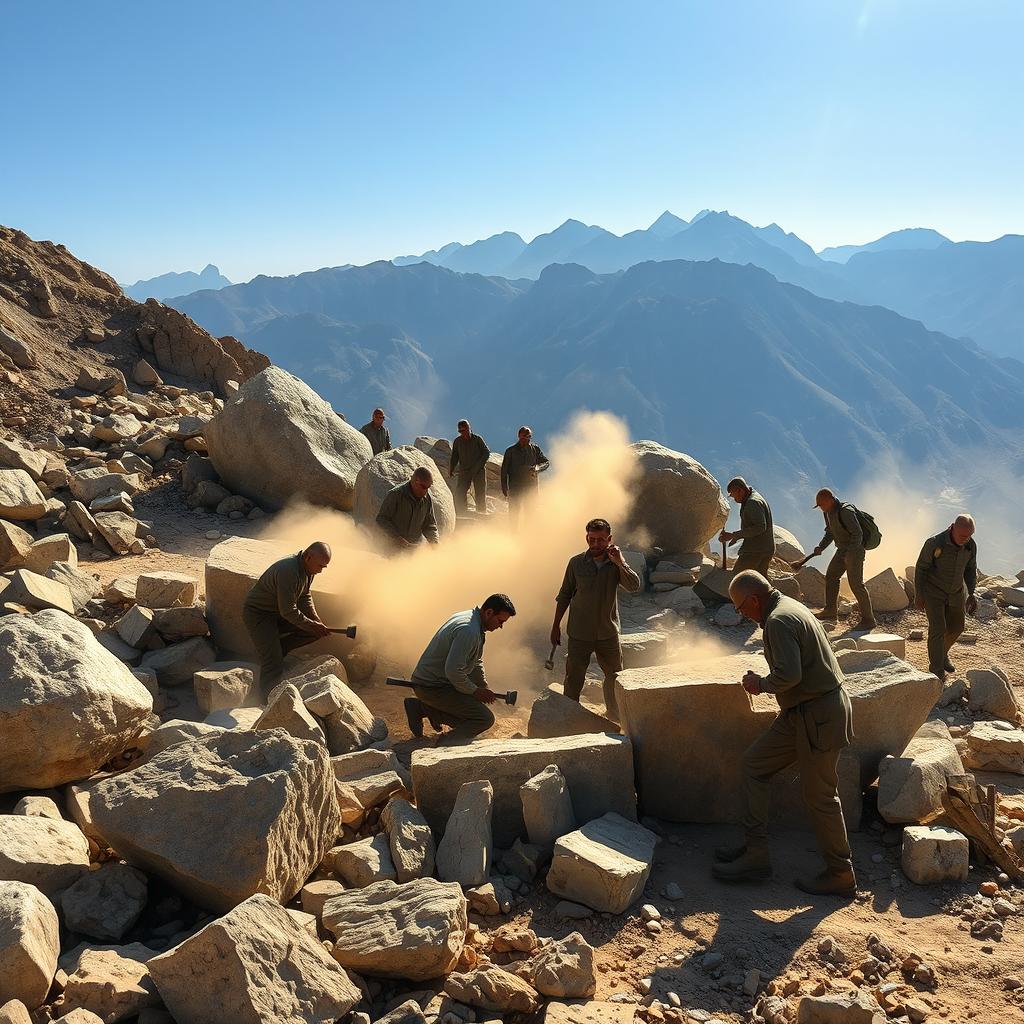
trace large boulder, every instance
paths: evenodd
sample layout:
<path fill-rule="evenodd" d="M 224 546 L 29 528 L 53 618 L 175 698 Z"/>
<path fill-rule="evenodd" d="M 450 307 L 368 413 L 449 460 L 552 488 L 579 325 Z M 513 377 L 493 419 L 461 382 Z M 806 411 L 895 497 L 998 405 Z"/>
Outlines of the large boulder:
<path fill-rule="evenodd" d="M 132 771 L 100 781 L 89 792 L 89 806 L 93 827 L 131 864 L 168 880 L 196 903 L 219 912 L 232 908 L 256 893 L 265 893 L 283 902 L 291 899 L 325 856 L 341 830 L 330 760 L 322 744 L 298 740 L 279 730 L 260 732 L 231 730 L 216 735 L 175 743 Z"/>
<path fill-rule="evenodd" d="M 688 455 L 669 449 L 653 441 L 644 440 L 631 444 L 639 469 L 639 478 L 635 486 L 634 505 L 627 532 L 631 534 L 645 531 L 650 542 L 669 553 L 699 551 L 710 538 L 724 527 L 728 517 L 728 505 L 716 480 L 701 464 Z"/>
<path fill-rule="evenodd" d="M 20 469 L 0 469 L 0 518 L 17 521 L 30 521 L 39 519 L 46 513 L 46 500 L 29 473 Z"/>
<path fill-rule="evenodd" d="M 801 560 L 805 557 L 806 553 L 803 547 L 794 534 L 782 527 L 773 524 L 773 532 L 776 548 L 776 557 L 791 564 Z"/>
<path fill-rule="evenodd" d="M 871 598 L 872 606 L 876 613 L 892 613 L 904 610 L 909 606 L 909 599 L 902 581 L 891 568 L 887 568 L 881 572 L 865 581 L 865 586 Z"/>
<path fill-rule="evenodd" d="M 210 458 L 221 480 L 231 492 L 244 495 L 264 508 L 279 509 L 296 499 L 351 512 L 353 505 L 357 472 L 372 458 L 372 449 L 366 437 L 340 417 L 309 386 L 278 367 L 270 366 L 246 382 L 232 400 L 206 425 L 205 434 Z"/>
<path fill-rule="evenodd" d="M 59 948 L 59 923 L 53 905 L 35 885 L 19 881 L 0 881 L 0 1005 L 12 999 L 17 999 L 33 1010 L 44 1002 L 56 971 Z"/>
<path fill-rule="evenodd" d="M 385 496 L 394 487 L 409 480 L 415 470 L 424 466 L 432 472 L 434 479 L 430 489 L 436 523 L 440 535 L 448 534 L 455 529 L 456 514 L 453 496 L 439 468 L 418 449 L 413 446 L 404 446 L 379 454 L 360 469 L 355 481 L 354 518 L 359 525 L 372 526 Z"/>
<path fill-rule="evenodd" d="M 62 998 L 56 1008 L 64 1016 L 79 1011 L 75 1017 L 61 1016 L 60 1021 L 74 1020 L 76 1024 L 89 1024 L 80 1014 L 86 1010 L 95 1014 L 106 1024 L 134 1019 L 145 1008 L 158 1006 L 160 1001 L 146 963 L 153 955 L 151 950 L 137 943 L 127 946 L 112 948 L 93 948 L 89 946 L 79 946 L 64 958 L 61 967 L 69 971 Z M 66 963 L 69 957 L 77 957 L 77 963 Z"/>
<path fill-rule="evenodd" d="M 901 756 L 885 756 L 879 764 L 878 806 L 879 814 L 889 823 L 912 823 L 926 820 L 942 812 L 942 796 L 945 792 L 948 776 L 963 774 L 964 768 L 946 725 L 939 720 L 922 725 Z"/>
<path fill-rule="evenodd" d="M 88 628 L 60 611 L 46 610 L 31 616 L 6 616 L 0 619 L 0 719 L 3 723 L 3 742 L 0 746 L 0 792 L 22 789 L 45 789 L 89 776 L 109 760 L 132 746 L 152 712 L 152 696 L 124 664 L 107 651 Z"/>
<path fill-rule="evenodd" d="M 265 895 L 255 895 L 167 952 L 150 960 L 148 966 L 160 995 L 177 1024 L 205 1024 L 212 1020 L 244 1024 L 331 1024 L 347 1015 L 362 994 L 314 935 L 302 928 L 283 907 Z"/>

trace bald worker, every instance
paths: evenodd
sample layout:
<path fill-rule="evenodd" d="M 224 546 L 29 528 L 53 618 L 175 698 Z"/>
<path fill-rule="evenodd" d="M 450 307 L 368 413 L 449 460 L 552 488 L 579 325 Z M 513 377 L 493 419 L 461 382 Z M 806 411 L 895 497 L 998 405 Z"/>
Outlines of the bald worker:
<path fill-rule="evenodd" d="M 975 521 L 971 515 L 963 513 L 943 532 L 925 541 L 915 567 L 915 588 L 916 606 L 927 613 L 929 670 L 941 680 L 956 669 L 949 659 L 949 650 L 965 628 L 965 613 L 973 615 L 977 609 L 975 590 L 977 579 L 977 547 L 974 539 Z"/>
<path fill-rule="evenodd" d="M 329 631 L 317 614 L 311 595 L 311 584 L 314 577 L 324 570 L 331 560 L 331 548 L 324 542 L 318 541 L 298 553 L 276 561 L 266 570 L 248 592 L 244 601 L 242 617 L 256 651 L 260 666 L 259 685 L 264 700 L 281 679 L 285 654 L 328 635 Z"/>
<path fill-rule="evenodd" d="M 740 530 L 731 532 L 724 530 L 719 534 L 719 541 L 730 545 L 741 539 L 742 544 L 733 570 L 734 574 L 749 569 L 755 569 L 767 578 L 770 564 L 775 552 L 772 512 L 766 500 L 740 476 L 728 481 L 727 492 L 740 509 Z"/>
<path fill-rule="evenodd" d="M 383 409 L 375 408 L 372 414 L 371 421 L 363 425 L 360 430 L 367 438 L 371 444 L 372 452 L 374 456 L 391 450 L 391 441 L 389 431 L 385 425 L 386 416 Z"/>
<path fill-rule="evenodd" d="M 432 472 L 424 467 L 418 467 L 407 482 L 396 486 L 385 495 L 376 518 L 376 524 L 396 549 L 405 549 L 417 546 L 424 540 L 431 544 L 438 544 L 439 537 L 430 490 L 433 480 Z"/>
<path fill-rule="evenodd" d="M 767 827 L 771 778 L 794 763 L 798 764 L 803 794 L 827 868 L 817 876 L 796 879 L 797 887 L 810 894 L 855 895 L 856 885 L 846 827 L 838 792 L 838 762 L 841 750 L 853 740 L 852 707 L 844 686 L 844 677 L 823 627 L 802 603 L 781 594 L 757 571 L 748 570 L 735 575 L 728 589 L 736 610 L 762 627 L 765 658 L 770 671 L 765 677 L 748 671 L 741 682 L 749 694 L 772 693 L 781 709 L 769 730 L 747 749 L 743 758 L 746 840 L 741 846 L 717 848 L 713 876 L 725 881 L 759 881 L 772 876 Z"/>

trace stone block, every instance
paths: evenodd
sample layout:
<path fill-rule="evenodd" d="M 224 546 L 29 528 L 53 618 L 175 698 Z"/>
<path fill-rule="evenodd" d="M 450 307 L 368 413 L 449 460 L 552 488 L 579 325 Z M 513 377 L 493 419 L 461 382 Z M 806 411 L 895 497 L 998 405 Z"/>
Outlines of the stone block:
<path fill-rule="evenodd" d="M 76 615 L 80 613 L 90 601 L 100 593 L 100 582 L 93 576 L 84 572 L 78 568 L 67 563 L 55 562 L 49 568 L 46 573 L 48 578 L 64 585 L 68 588 Z"/>
<path fill-rule="evenodd" d="M 37 887 L 22 881 L 0 881 L 0 1001 L 19 1000 L 28 1008 L 35 1009 L 44 1002 L 56 972 L 59 949 L 59 923 L 53 905 Z"/>
<path fill-rule="evenodd" d="M 901 578 L 895 572 L 892 568 L 887 568 L 880 573 L 865 581 L 865 586 L 871 598 L 872 606 L 876 613 L 895 613 L 906 609 L 909 605 L 909 600 Z"/>
<path fill-rule="evenodd" d="M 54 562 L 64 562 L 76 567 L 78 563 L 77 550 L 71 538 L 66 532 L 42 538 L 33 542 L 25 557 L 25 568 L 44 576 Z"/>
<path fill-rule="evenodd" d="M 530 843 L 547 851 L 551 850 L 556 840 L 576 829 L 577 825 L 571 798 L 565 778 L 556 765 L 549 765 L 542 771 L 525 782 L 519 789 L 523 808 L 523 816 Z"/>
<path fill-rule="evenodd" d="M 1024 775 L 1024 730 L 1014 728 L 1005 722 L 980 722 L 973 726 L 967 736 L 967 749 L 963 757 L 964 766 L 970 770 L 1001 771 Z"/>
<path fill-rule="evenodd" d="M 870 633 L 860 637 L 857 641 L 857 649 L 862 650 L 875 651 L 884 650 L 901 659 L 906 659 L 906 640 L 899 635 L 888 633 Z"/>
<path fill-rule="evenodd" d="M 668 635 L 656 630 L 636 630 L 638 631 L 622 632 L 621 643 L 623 666 L 627 668 L 639 668 L 658 664 L 666 659 L 668 647 Z"/>
<path fill-rule="evenodd" d="M 163 687 L 174 687 L 192 683 L 196 672 L 206 668 L 217 660 L 217 654 L 210 642 L 203 638 L 192 638 L 149 653 L 143 657 L 140 667 L 156 674 L 159 684 Z"/>
<path fill-rule="evenodd" d="M 165 571 L 141 574 L 136 581 L 136 602 L 144 607 L 155 609 L 189 606 L 195 604 L 197 596 L 197 581 L 189 575 Z"/>
<path fill-rule="evenodd" d="M 336 778 L 336 790 L 343 823 L 352 824 L 360 822 L 366 811 L 383 803 L 391 796 L 405 792 L 405 773 L 393 752 L 371 748 L 331 758 Z"/>
<path fill-rule="evenodd" d="M 886 1024 L 886 1015 L 873 997 L 867 991 L 829 993 L 818 996 L 805 996 L 800 999 L 797 1011 L 797 1024 Z"/>
<path fill-rule="evenodd" d="M 33 521 L 42 518 L 46 511 L 46 501 L 41 491 L 28 472 L 20 469 L 0 469 L 0 518 L 16 521 Z"/>
<path fill-rule="evenodd" d="M 51 897 L 76 881 L 89 869 L 89 851 L 87 839 L 75 824 L 46 818 L 21 815 L 0 815 L 0 879 L 28 883 Z"/>
<path fill-rule="evenodd" d="M 972 714 L 984 713 L 1011 722 L 1016 721 L 1021 709 L 1006 674 L 996 667 L 992 669 L 969 669 L 966 673 L 967 680 L 970 685 L 969 708 Z"/>
<path fill-rule="evenodd" d="M 124 934 L 135 924 L 145 907 L 148 893 L 148 883 L 145 875 L 126 864 L 116 862 L 103 865 L 97 870 L 89 872 L 61 894 L 61 908 L 66 926 L 74 932 L 102 941 L 119 942 Z"/>
<path fill-rule="evenodd" d="M 901 868 L 909 880 L 920 885 L 962 881 L 967 879 L 969 870 L 969 843 L 967 837 L 953 829 L 939 826 L 918 826 L 909 826 L 904 829 L 901 853 Z"/>
<path fill-rule="evenodd" d="M 148 1008 L 158 1006 L 160 1001 L 146 962 L 128 954 L 129 947 L 119 947 L 114 949 L 82 948 L 77 964 L 68 976 L 59 1008 L 60 1013 L 94 1013 L 105 1024 L 133 1019 Z M 147 960 L 153 955 L 147 951 Z"/>
<path fill-rule="evenodd" d="M 585 707 L 578 701 L 565 697 L 560 684 L 552 684 L 536 698 L 531 708 L 526 734 L 531 738 L 542 738 L 599 733 L 618 734 L 619 728 L 617 724 Z"/>
<path fill-rule="evenodd" d="M 412 756 L 412 777 L 416 802 L 437 835 L 443 830 L 463 782 L 489 779 L 495 792 L 492 820 L 493 842 L 504 849 L 525 832 L 520 794 L 522 784 L 552 763 L 558 766 L 567 782 L 578 821 L 592 820 L 610 810 L 630 819 L 636 818 L 636 797 L 633 781 L 633 749 L 628 739 L 603 733 L 545 739 L 504 739 L 478 740 L 458 747 L 416 750 Z"/>
<path fill-rule="evenodd" d="M 445 827 L 443 838 L 437 846 L 436 863 L 438 877 L 443 881 L 457 882 L 465 888 L 483 885 L 489 879 L 492 854 L 491 822 L 493 803 L 493 788 L 490 781 L 485 780 L 465 782 L 461 787 Z"/>
<path fill-rule="evenodd" d="M 965 768 L 944 722 L 934 721 L 922 725 L 901 756 L 885 756 L 879 764 L 878 809 L 881 816 L 890 823 L 914 823 L 930 818 L 942 811 L 942 796 L 949 776 L 962 774 Z"/>
<path fill-rule="evenodd" d="M 16 569 L 12 575 L 8 586 L 4 591 L 4 601 L 8 603 L 16 603 L 32 610 L 55 609 L 74 615 L 74 604 L 69 589 L 65 584 L 25 569 Z"/>
<path fill-rule="evenodd" d="M 825 575 L 818 569 L 810 565 L 806 565 L 797 571 L 796 576 L 806 605 L 813 608 L 823 608 L 825 599 Z"/>
<path fill-rule="evenodd" d="M 145 649 L 151 646 L 153 640 L 158 642 L 153 646 L 160 648 L 163 642 L 159 640 L 153 619 L 153 612 L 149 609 L 139 605 L 132 605 L 114 624 L 114 628 L 121 640 L 129 646 L 138 649 Z"/>
<path fill-rule="evenodd" d="M 286 683 L 274 691 L 265 710 L 255 724 L 254 728 L 258 730 L 283 729 L 300 740 L 312 740 L 325 744 L 324 733 L 318 722 L 307 710 L 298 691 L 294 685 Z"/>
<path fill-rule="evenodd" d="M 378 882 L 387 880 L 397 881 L 396 869 L 391 857 L 388 837 L 384 832 L 376 835 L 333 849 L 333 871 L 350 888 L 362 888 Z"/>
<path fill-rule="evenodd" d="M 405 882 L 418 878 L 431 876 L 435 870 L 436 850 L 432 832 L 426 820 L 420 812 L 405 799 L 397 798 L 389 801 L 383 812 L 381 821 L 388 836 L 392 860 L 395 865 L 398 881 Z"/>
<path fill-rule="evenodd" d="M 21 527 L 4 519 L 0 519 L 0 571 L 24 567 L 26 557 L 33 546 L 33 535 Z"/>
<path fill-rule="evenodd" d="M 253 671 L 249 669 L 238 667 L 229 669 L 208 669 L 195 672 L 193 676 L 193 684 L 197 704 L 204 717 L 215 711 L 245 706 L 249 699 L 254 683 Z"/>
<path fill-rule="evenodd" d="M 592 1000 L 556 1001 L 552 1000 L 545 1005 L 540 1024 L 634 1024 L 636 1008 L 635 1004 Z"/>
<path fill-rule="evenodd" d="M 548 889 L 554 894 L 603 912 L 620 914 L 640 896 L 650 874 L 657 837 L 646 828 L 612 812 L 588 823 L 578 830 L 560 838 L 556 843 L 546 882 Z"/>
<path fill-rule="evenodd" d="M 153 620 L 156 630 L 167 643 L 174 643 L 194 637 L 203 637 L 210 633 L 205 617 L 205 611 L 202 605 L 192 605 L 153 610 Z"/>

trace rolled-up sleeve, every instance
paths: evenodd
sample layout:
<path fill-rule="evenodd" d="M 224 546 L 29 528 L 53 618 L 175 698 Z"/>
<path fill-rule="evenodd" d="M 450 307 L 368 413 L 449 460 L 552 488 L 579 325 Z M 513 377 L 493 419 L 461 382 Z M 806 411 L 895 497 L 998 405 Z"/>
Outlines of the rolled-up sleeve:
<path fill-rule="evenodd" d="M 798 638 L 783 622 L 776 620 L 769 620 L 765 628 L 765 647 L 771 651 L 770 673 L 763 679 L 762 689 L 768 692 L 777 694 L 799 684 L 802 679 L 802 664 L 800 644 Z"/>

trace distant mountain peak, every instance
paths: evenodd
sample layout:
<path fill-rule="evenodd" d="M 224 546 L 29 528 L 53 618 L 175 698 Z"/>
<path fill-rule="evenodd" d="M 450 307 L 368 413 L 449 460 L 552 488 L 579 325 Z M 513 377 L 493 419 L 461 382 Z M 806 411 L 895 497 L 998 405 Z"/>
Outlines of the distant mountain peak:
<path fill-rule="evenodd" d="M 666 209 L 646 230 L 651 233 L 660 237 L 665 237 L 687 228 L 689 224 L 685 219 L 681 218 Z"/>

